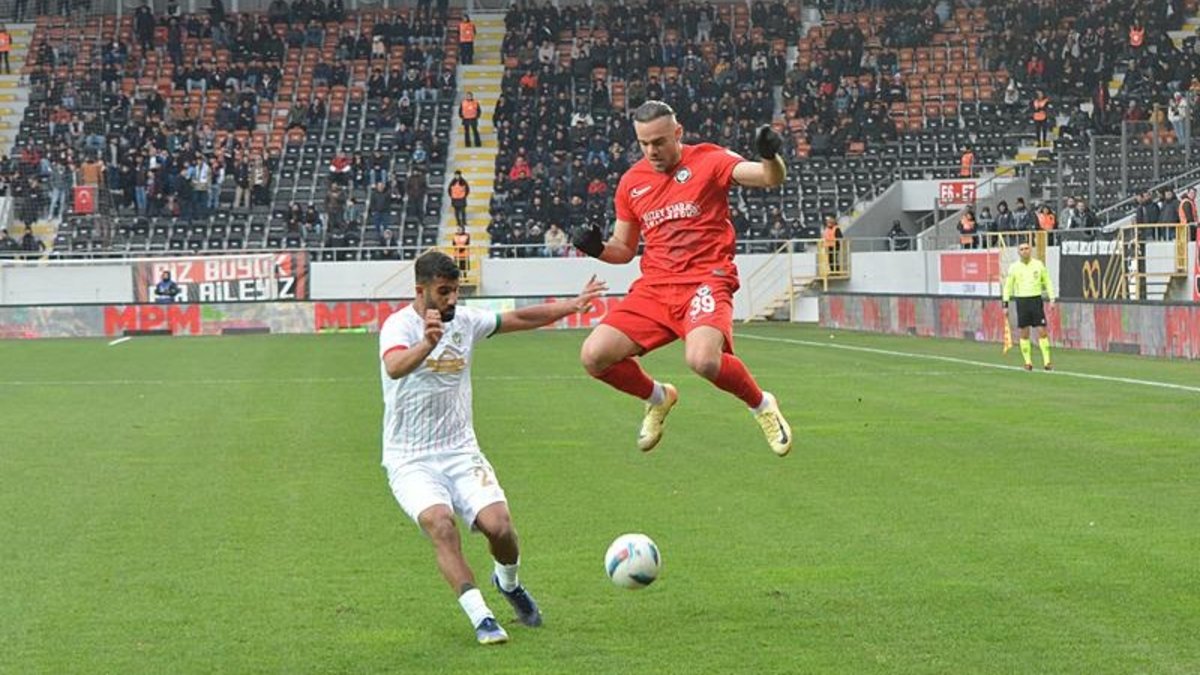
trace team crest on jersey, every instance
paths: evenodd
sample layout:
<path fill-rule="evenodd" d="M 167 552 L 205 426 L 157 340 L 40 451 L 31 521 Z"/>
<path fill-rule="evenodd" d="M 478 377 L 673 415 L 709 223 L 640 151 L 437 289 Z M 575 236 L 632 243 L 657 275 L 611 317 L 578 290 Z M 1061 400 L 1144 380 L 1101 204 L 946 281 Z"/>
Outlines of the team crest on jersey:
<path fill-rule="evenodd" d="M 678 183 L 682 184 L 687 182 L 692 176 L 692 172 L 688 168 L 684 167 L 677 171 L 674 176 L 674 180 Z"/>
<path fill-rule="evenodd" d="M 459 332 L 453 332 L 450 336 L 452 342 L 456 345 L 462 345 L 462 334 Z"/>

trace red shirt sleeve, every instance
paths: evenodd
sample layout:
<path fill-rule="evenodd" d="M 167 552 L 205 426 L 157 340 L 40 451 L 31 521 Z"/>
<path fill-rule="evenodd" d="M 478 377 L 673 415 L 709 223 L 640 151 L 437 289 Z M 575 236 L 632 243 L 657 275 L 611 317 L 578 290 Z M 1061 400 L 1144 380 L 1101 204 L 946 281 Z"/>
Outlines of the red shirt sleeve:
<path fill-rule="evenodd" d="M 390 354 L 394 352 L 399 351 L 407 350 L 409 348 L 405 345 L 395 345 L 388 348 L 382 353 L 381 358 L 386 358 Z"/>
<path fill-rule="evenodd" d="M 714 145 L 706 160 L 712 167 L 712 173 L 714 178 L 722 188 L 728 190 L 733 186 L 734 182 L 732 174 L 735 167 L 740 163 L 746 161 L 742 156 L 733 151 Z"/>
<path fill-rule="evenodd" d="M 619 181 L 614 198 L 615 214 L 617 219 L 623 221 L 638 225 L 639 221 L 638 217 L 633 211 L 630 202 L 627 182 L 624 177 Z"/>
<path fill-rule="evenodd" d="M 398 350 L 406 349 L 417 341 L 402 321 L 398 311 L 386 320 L 379 333 L 380 355 L 381 360 L 389 354 Z"/>

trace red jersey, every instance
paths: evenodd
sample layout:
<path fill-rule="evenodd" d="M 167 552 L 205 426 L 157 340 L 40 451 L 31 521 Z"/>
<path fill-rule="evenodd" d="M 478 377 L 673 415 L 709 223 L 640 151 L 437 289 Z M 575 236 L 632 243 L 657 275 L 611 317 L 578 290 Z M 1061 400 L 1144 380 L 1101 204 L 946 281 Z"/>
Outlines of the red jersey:
<path fill-rule="evenodd" d="M 735 166 L 745 160 L 737 154 L 717 145 L 716 144 L 683 145 L 680 163 L 668 173 L 658 173 L 644 157 L 627 171 L 620 180 L 615 197 L 616 218 L 636 225 L 645 244 L 641 262 L 642 284 L 682 284 L 704 280 L 716 276 L 737 280 L 737 270 L 733 260 L 735 252 L 735 231 L 729 217 L 728 193 L 733 183 L 732 173 Z"/>

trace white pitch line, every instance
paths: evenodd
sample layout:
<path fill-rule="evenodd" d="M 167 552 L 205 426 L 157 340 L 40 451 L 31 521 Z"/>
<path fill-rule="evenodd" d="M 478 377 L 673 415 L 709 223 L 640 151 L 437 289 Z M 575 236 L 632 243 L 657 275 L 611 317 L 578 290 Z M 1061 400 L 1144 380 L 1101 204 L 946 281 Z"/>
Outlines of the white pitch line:
<path fill-rule="evenodd" d="M 108 346 L 114 346 L 132 340 L 132 337 L 126 336 L 108 342 Z"/>
<path fill-rule="evenodd" d="M 946 356 L 908 352 L 850 345 L 825 343 L 806 340 L 772 337 L 749 334 L 735 333 L 736 338 L 798 345 L 891 356 L 912 358 L 975 366 L 985 368 L 1024 372 L 1022 367 L 978 361 Z M 1200 387 L 1164 382 L 1059 370 L 1052 371 L 1036 371 L 1040 374 L 1145 386 L 1184 391 L 1192 393 L 1200 393 Z"/>

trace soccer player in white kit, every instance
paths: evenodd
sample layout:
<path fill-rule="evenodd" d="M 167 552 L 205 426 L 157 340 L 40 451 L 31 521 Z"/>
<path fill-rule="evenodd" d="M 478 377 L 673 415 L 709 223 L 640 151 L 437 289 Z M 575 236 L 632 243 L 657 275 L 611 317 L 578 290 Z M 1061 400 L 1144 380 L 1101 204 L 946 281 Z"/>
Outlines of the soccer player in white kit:
<path fill-rule="evenodd" d="M 383 463 L 392 492 L 405 513 L 417 523 L 434 545 L 439 570 L 457 594 L 459 603 L 471 621 L 480 644 L 501 644 L 509 638 L 487 605 L 464 558 L 455 515 L 486 536 L 496 567 L 491 581 L 513 607 L 519 620 L 527 626 L 541 626 L 542 618 L 536 603 L 518 580 L 519 547 L 505 497 L 494 470 L 479 448 L 473 427 L 470 367 L 476 344 L 494 334 L 535 329 L 586 309 L 608 288 L 593 277 L 577 298 L 498 313 L 469 307 L 458 308 L 459 270 L 454 260 L 441 252 L 428 252 L 415 261 L 416 296 L 412 304 L 388 317 L 379 333 L 384 406 Z"/>

